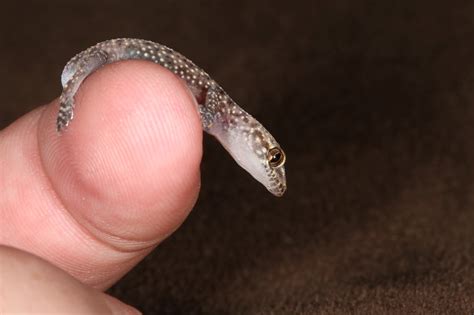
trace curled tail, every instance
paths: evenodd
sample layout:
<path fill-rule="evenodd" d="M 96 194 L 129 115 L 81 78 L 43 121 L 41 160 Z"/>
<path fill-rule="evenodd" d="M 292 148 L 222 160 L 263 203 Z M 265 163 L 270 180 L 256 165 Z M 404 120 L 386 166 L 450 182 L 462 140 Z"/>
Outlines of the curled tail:
<path fill-rule="evenodd" d="M 74 96 L 83 80 L 97 69 L 106 64 L 121 60 L 136 59 L 149 60 L 169 68 L 170 62 L 174 57 L 171 49 L 163 45 L 140 39 L 115 39 L 102 42 L 78 54 L 67 63 L 62 73 L 61 78 L 63 89 L 60 99 L 60 106 L 57 121 L 57 130 L 59 132 L 65 128 L 73 118 L 74 102 Z M 185 59 L 182 63 L 191 64 L 191 62 L 183 57 Z M 151 51 L 158 53 L 153 55 Z"/>
<path fill-rule="evenodd" d="M 74 56 L 64 68 L 61 78 L 63 89 L 60 99 L 60 106 L 57 119 L 57 131 L 59 132 L 65 128 L 73 118 L 74 102 L 74 97 L 80 85 L 87 76 L 108 62 L 109 58 L 108 53 L 104 50 L 94 47 Z"/>
<path fill-rule="evenodd" d="M 66 127 L 73 117 L 74 101 L 74 96 L 82 82 L 86 77 L 103 65 L 123 60 L 137 59 L 150 61 L 160 65 L 171 71 L 185 81 L 194 94 L 200 95 L 202 89 L 208 89 L 210 86 L 211 78 L 201 69 L 184 56 L 163 45 L 149 41 L 140 39 L 121 38 L 104 41 L 78 54 L 69 61 L 62 72 L 61 79 L 63 87 L 63 91 L 60 99 L 61 103 L 57 120 L 57 130 L 60 131 Z"/>

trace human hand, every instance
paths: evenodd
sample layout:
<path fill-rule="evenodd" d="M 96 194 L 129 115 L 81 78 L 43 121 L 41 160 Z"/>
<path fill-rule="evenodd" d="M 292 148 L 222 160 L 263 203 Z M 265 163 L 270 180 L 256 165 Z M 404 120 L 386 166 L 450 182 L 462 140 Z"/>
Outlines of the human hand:
<path fill-rule="evenodd" d="M 101 292 L 116 282 L 183 222 L 196 201 L 200 185 L 200 164 L 202 152 L 202 129 L 192 96 L 182 82 L 169 71 L 146 62 L 130 61 L 110 65 L 97 72 L 84 82 L 76 98 L 75 119 L 64 133 L 57 134 L 55 124 L 58 104 L 56 100 L 27 114 L 0 132 L 0 244 L 7 246 L 0 247 L 0 311 L 35 312 L 46 311 L 120 313 L 134 312 L 132 308 Z"/>

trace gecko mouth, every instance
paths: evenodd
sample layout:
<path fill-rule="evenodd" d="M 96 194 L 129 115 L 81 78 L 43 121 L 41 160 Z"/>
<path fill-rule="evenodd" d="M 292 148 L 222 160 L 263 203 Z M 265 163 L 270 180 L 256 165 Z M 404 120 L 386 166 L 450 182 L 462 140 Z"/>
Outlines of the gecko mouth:
<path fill-rule="evenodd" d="M 269 191 L 274 195 L 278 197 L 282 197 L 286 191 L 286 185 L 282 184 L 279 185 L 270 190 Z"/>

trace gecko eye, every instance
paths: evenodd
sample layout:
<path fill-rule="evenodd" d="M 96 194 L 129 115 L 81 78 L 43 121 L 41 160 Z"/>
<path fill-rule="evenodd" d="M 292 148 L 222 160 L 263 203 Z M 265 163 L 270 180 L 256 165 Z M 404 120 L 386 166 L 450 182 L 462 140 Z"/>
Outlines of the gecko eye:
<path fill-rule="evenodd" d="M 267 158 L 268 160 L 269 165 L 274 168 L 282 166 L 285 162 L 286 158 L 285 154 L 282 149 L 277 147 L 272 147 L 268 152 Z"/>

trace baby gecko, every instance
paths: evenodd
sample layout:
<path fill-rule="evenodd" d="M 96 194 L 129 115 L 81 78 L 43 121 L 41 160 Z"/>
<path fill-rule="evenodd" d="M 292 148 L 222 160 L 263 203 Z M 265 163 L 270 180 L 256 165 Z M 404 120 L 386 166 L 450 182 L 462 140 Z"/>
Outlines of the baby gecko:
<path fill-rule="evenodd" d="M 61 79 L 63 90 L 60 99 L 60 106 L 57 118 L 57 132 L 63 131 L 73 118 L 74 102 L 74 97 L 84 79 L 99 68 L 104 65 L 124 60 L 147 60 L 158 64 L 171 71 L 183 80 L 196 99 L 199 113 L 204 131 L 216 137 L 241 167 L 247 171 L 273 194 L 277 196 L 282 196 L 286 189 L 285 163 L 286 157 L 284 152 L 271 134 L 254 118 L 237 105 L 228 95 L 207 73 L 181 54 L 163 45 L 150 41 L 140 39 L 123 38 L 109 40 L 99 43 L 78 54 L 67 63 L 62 73 Z"/>

